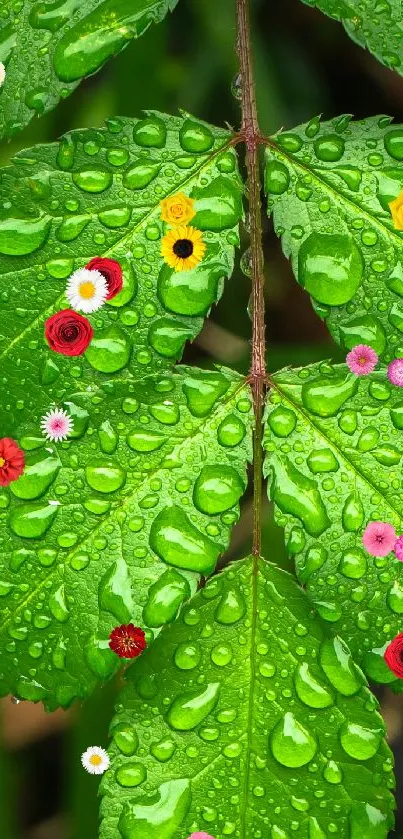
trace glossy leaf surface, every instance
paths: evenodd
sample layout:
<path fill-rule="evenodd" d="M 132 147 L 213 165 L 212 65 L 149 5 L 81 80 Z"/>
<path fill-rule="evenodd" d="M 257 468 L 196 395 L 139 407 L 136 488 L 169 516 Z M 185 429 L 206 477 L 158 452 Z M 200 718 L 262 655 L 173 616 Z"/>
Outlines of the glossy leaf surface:
<path fill-rule="evenodd" d="M 2 2 L 0 30 L 0 60 L 6 66 L 6 79 L 0 91 L 0 137 L 8 137 L 20 130 L 34 117 L 53 109 L 61 98 L 67 98 L 83 78 L 98 71 L 107 60 L 125 48 L 132 39 L 141 36 L 151 24 L 160 22 L 177 5 L 177 0 L 49 0 L 24 0 L 18 3 Z"/>
<path fill-rule="evenodd" d="M 403 356 L 403 231 L 396 227 L 389 205 L 403 190 L 403 127 L 391 123 L 388 117 L 369 118 L 360 122 L 352 122 L 348 115 L 323 123 L 317 118 L 291 131 L 278 134 L 266 154 L 266 188 L 269 208 L 272 212 L 277 233 L 281 236 L 284 253 L 291 261 L 297 281 L 311 296 L 316 311 L 324 319 L 336 341 L 348 349 L 359 343 L 370 344 L 386 361 L 395 356 Z"/>
<path fill-rule="evenodd" d="M 118 378 L 76 393 L 63 404 L 75 420 L 72 440 L 52 445 L 33 435 L 20 441 L 27 447 L 25 473 L 1 492 L 1 647 L 0 683 L 2 695 L 11 692 L 25 699 L 42 700 L 49 708 L 70 703 L 75 696 L 85 696 L 99 679 L 108 678 L 122 662 L 108 647 L 109 634 L 114 627 L 132 622 L 149 630 L 149 641 L 162 625 L 174 618 L 181 602 L 193 592 L 200 574 L 209 575 L 227 544 L 231 527 L 238 517 L 238 502 L 246 486 L 246 463 L 250 455 L 251 405 L 240 376 L 229 371 L 199 371 L 195 368 L 178 368 L 174 374 L 133 380 Z"/>
<path fill-rule="evenodd" d="M 382 63 L 398 72 L 403 74 L 403 38 L 401 26 L 401 8 L 399 0 L 380 0 L 374 3 L 370 0 L 359 2 L 355 0 L 302 0 L 308 5 L 319 9 L 329 16 L 343 23 L 347 32 L 354 41 L 374 54 Z"/>
<path fill-rule="evenodd" d="M 303 839 L 324 839 L 335 834 L 344 839 L 384 839 L 392 822 L 392 798 L 386 787 L 393 785 L 391 755 L 383 739 L 384 725 L 362 675 L 341 640 L 330 638 L 302 591 L 288 574 L 261 560 L 248 559 L 234 564 L 210 581 L 182 611 L 176 622 L 166 630 L 130 669 L 112 726 L 111 765 L 102 782 L 101 839 L 186 839 L 194 831 L 204 831 L 218 839 L 233 835 L 243 839 L 260 836 L 282 839 L 297 835 Z"/>
<path fill-rule="evenodd" d="M 403 402 L 400 389 L 389 384 L 384 369 L 360 379 L 350 373 L 347 366 L 322 363 L 298 370 L 286 370 L 275 375 L 268 405 L 265 444 L 267 454 L 266 471 L 269 476 L 269 493 L 275 504 L 277 521 L 285 530 L 288 551 L 295 556 L 297 573 L 322 617 L 348 644 L 355 658 L 373 681 L 392 683 L 399 690 L 402 684 L 389 669 L 383 659 L 385 647 L 402 629 L 403 601 L 403 565 L 392 552 L 385 557 L 374 557 L 363 548 L 362 535 L 369 521 L 383 521 L 395 526 L 397 536 L 402 532 L 403 499 L 401 481 Z"/>

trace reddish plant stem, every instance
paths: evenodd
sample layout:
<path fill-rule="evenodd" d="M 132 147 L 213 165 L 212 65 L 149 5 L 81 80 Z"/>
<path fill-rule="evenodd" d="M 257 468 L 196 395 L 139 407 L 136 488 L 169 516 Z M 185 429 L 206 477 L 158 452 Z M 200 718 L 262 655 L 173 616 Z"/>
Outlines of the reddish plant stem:
<path fill-rule="evenodd" d="M 256 95 L 253 71 L 249 4 L 249 0 L 236 0 L 237 18 L 237 51 L 239 59 L 242 124 L 238 137 L 245 143 L 249 194 L 250 239 L 252 292 L 252 355 L 249 379 L 253 395 L 255 419 L 253 475 L 254 483 L 253 551 L 254 556 L 259 556 L 261 552 L 262 470 L 263 466 L 262 433 L 262 424 L 266 376 L 265 351 L 264 261 L 262 245 L 262 224 L 260 186 L 259 148 L 262 138 L 259 126 L 256 102 Z"/>

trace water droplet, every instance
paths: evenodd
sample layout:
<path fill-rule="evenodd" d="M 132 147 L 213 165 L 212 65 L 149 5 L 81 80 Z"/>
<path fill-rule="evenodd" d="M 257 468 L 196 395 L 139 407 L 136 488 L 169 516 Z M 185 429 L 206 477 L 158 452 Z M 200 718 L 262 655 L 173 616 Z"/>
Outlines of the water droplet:
<path fill-rule="evenodd" d="M 348 399 L 356 393 L 358 387 L 357 378 L 351 374 L 347 374 L 343 377 L 339 375 L 335 376 L 320 376 L 309 382 L 304 383 L 302 387 L 302 400 L 305 407 L 314 414 L 323 417 L 327 417 L 334 416 Z"/>
<path fill-rule="evenodd" d="M 123 182 L 124 187 L 133 190 L 142 189 L 149 185 L 155 178 L 158 174 L 161 168 L 160 164 L 147 163 L 142 161 L 133 165 L 124 173 Z"/>
<path fill-rule="evenodd" d="M 327 448 L 312 450 L 307 459 L 307 463 L 311 472 L 314 474 L 319 474 L 337 471 L 339 468 L 339 464 L 335 456 L 331 450 Z"/>
<path fill-rule="evenodd" d="M 269 194 L 282 195 L 288 188 L 290 179 L 288 170 L 285 165 L 278 161 L 269 161 L 266 166 L 265 173 L 265 184 L 266 192 Z"/>
<path fill-rule="evenodd" d="M 355 491 L 348 496 L 343 507 L 342 516 L 342 522 L 344 530 L 348 532 L 356 532 L 361 528 L 364 520 L 364 511 L 360 497 Z"/>
<path fill-rule="evenodd" d="M 230 466 L 218 465 L 216 466 L 204 466 L 194 485 L 193 500 L 196 507 L 202 512 L 209 515 L 215 515 L 223 512 L 229 509 L 236 504 L 245 491 L 245 484 L 235 469 Z"/>
<path fill-rule="evenodd" d="M 399 615 L 403 613 L 403 589 L 397 579 L 394 583 L 387 595 L 387 603 L 394 613 Z"/>
<path fill-rule="evenodd" d="M 13 532 L 18 536 L 30 539 L 39 539 L 47 532 L 54 520 L 58 512 L 59 506 L 37 502 L 31 504 L 21 505 L 11 511 L 10 516 L 10 526 Z"/>
<path fill-rule="evenodd" d="M 147 795 L 134 801 L 130 799 L 125 802 L 119 821 L 118 826 L 122 839 L 163 839 L 161 838 L 172 839 L 183 823 L 189 810 L 191 802 L 191 794 L 190 781 L 186 779 L 178 779 L 161 784 L 151 798 Z"/>
<path fill-rule="evenodd" d="M 14 481 L 10 484 L 10 490 L 16 497 L 25 500 L 37 499 L 42 496 L 51 485 L 55 479 L 61 466 L 61 463 L 57 455 L 52 455 L 45 451 L 31 453 L 33 454 L 26 456 L 26 463 L 24 471 L 18 480 Z"/>
<path fill-rule="evenodd" d="M 178 696 L 173 702 L 167 714 L 167 720 L 171 727 L 180 731 L 187 731 L 192 730 L 210 714 L 216 706 L 219 698 L 220 687 L 220 683 L 209 683 L 205 688 L 186 692 Z"/>
<path fill-rule="evenodd" d="M 206 152 L 212 148 L 214 141 L 213 135 L 210 129 L 202 123 L 190 119 L 186 119 L 181 127 L 179 137 L 182 148 L 187 152 L 196 154 Z"/>
<path fill-rule="evenodd" d="M 226 625 L 231 625 L 242 619 L 246 612 L 246 604 L 243 596 L 238 587 L 232 587 L 226 589 L 217 607 L 215 614 L 215 619 L 220 623 Z"/>
<path fill-rule="evenodd" d="M 115 775 L 117 782 L 124 787 L 137 787 L 146 780 L 147 775 L 147 771 L 142 763 L 126 763 L 117 769 Z"/>
<path fill-rule="evenodd" d="M 129 361 L 131 353 L 131 345 L 127 337 L 119 328 L 114 326 L 106 330 L 96 332 L 85 354 L 86 358 L 93 368 L 101 372 L 107 373 L 111 373 L 119 371 L 127 365 Z"/>
<path fill-rule="evenodd" d="M 221 423 L 218 428 L 217 433 L 218 442 L 223 446 L 228 447 L 234 447 L 240 444 L 244 438 L 246 433 L 245 427 L 241 420 L 234 414 L 229 414 Z"/>
<path fill-rule="evenodd" d="M 311 233 L 305 240 L 298 253 L 298 281 L 318 302 L 330 305 L 340 305 L 348 302 L 355 294 L 362 280 L 364 265 L 362 256 L 351 236 L 338 234 Z"/>
<path fill-rule="evenodd" d="M 279 437 L 284 438 L 288 437 L 295 429 L 297 419 L 295 413 L 287 407 L 280 405 L 275 408 L 269 415 L 268 419 L 269 425 L 274 434 Z"/>
<path fill-rule="evenodd" d="M 183 388 L 189 410 L 196 418 L 202 418 L 210 414 L 215 404 L 227 391 L 229 387 L 229 383 L 223 374 L 215 372 L 207 372 L 199 373 L 195 371 L 184 379 Z"/>
<path fill-rule="evenodd" d="M 69 611 L 67 605 L 64 585 L 61 584 L 52 592 L 49 598 L 49 608 L 52 614 L 58 621 L 63 623 L 67 621 L 69 617 Z"/>
<path fill-rule="evenodd" d="M 386 150 L 390 156 L 397 160 L 403 160 L 403 131 L 400 129 L 396 129 L 390 131 L 385 134 L 384 139 L 384 144 Z"/>
<path fill-rule="evenodd" d="M 349 819 L 349 824 L 350 830 L 349 839 L 381 839 L 386 839 L 391 828 L 393 829 L 393 816 L 389 813 L 382 812 L 376 807 L 371 804 L 362 802 L 353 802 Z"/>
<path fill-rule="evenodd" d="M 179 573 L 173 569 L 167 569 L 156 582 L 150 588 L 147 602 L 144 608 L 143 615 L 145 623 L 151 627 L 160 627 L 174 619 L 182 602 L 190 596 L 190 587 L 188 581 Z"/>
<path fill-rule="evenodd" d="M 326 134 L 314 141 L 314 149 L 317 157 L 321 160 L 327 162 L 334 162 L 339 160 L 344 154 L 345 144 L 344 140 L 338 134 Z"/>
<path fill-rule="evenodd" d="M 384 350 L 386 345 L 386 337 L 385 332 L 379 320 L 371 315 L 364 315 L 340 325 L 340 331 L 342 338 L 344 347 L 349 350 L 358 344 L 363 343 L 370 346 L 380 355 Z"/>
<path fill-rule="evenodd" d="M 8 217 L 0 220 L 0 253 L 6 255 L 21 256 L 31 254 L 40 248 L 45 242 L 49 234 L 51 223 L 51 218 L 43 213 L 37 218 L 28 218 L 30 219 Z"/>
<path fill-rule="evenodd" d="M 118 748 L 125 756 L 132 756 L 137 750 L 139 743 L 138 737 L 136 731 L 127 724 L 125 723 L 120 723 L 114 727 L 111 733 Z"/>
<path fill-rule="evenodd" d="M 346 754 L 358 760 L 368 760 L 376 754 L 379 748 L 382 739 L 383 733 L 382 729 L 373 729 L 367 728 L 356 723 L 346 721 L 342 725 L 339 732 L 340 742 Z"/>
<path fill-rule="evenodd" d="M 100 607 L 108 611 L 121 623 L 126 623 L 130 622 L 134 613 L 134 606 L 131 587 L 131 581 L 127 565 L 124 559 L 120 558 L 111 565 L 103 576 L 100 582 L 98 592 Z"/>
<path fill-rule="evenodd" d="M 343 553 L 340 562 L 339 570 L 345 577 L 353 579 L 360 579 L 366 573 L 367 567 L 367 557 L 363 551 L 358 548 L 353 548 Z"/>
<path fill-rule="evenodd" d="M 162 266 L 158 279 L 158 296 L 165 309 L 180 315 L 196 316 L 206 314 L 219 295 L 218 291 L 225 274 L 224 265 L 205 260 L 196 267 L 189 271 L 176 272 L 166 264 Z"/>
<path fill-rule="evenodd" d="M 317 750 L 317 744 L 315 739 L 311 733 L 299 722 L 291 712 L 287 712 L 284 716 L 277 724 L 273 730 L 270 737 L 270 746 L 274 757 L 280 764 L 289 768 L 298 768 L 303 766 L 310 762 L 314 756 Z"/>
<path fill-rule="evenodd" d="M 90 169 L 72 173 L 72 178 L 75 185 L 85 192 L 96 194 L 102 193 L 112 185 L 113 177 L 111 173 L 101 170 Z"/>
<path fill-rule="evenodd" d="M 33 6 L 29 15 L 29 22 L 33 28 L 48 30 L 52 32 L 57 32 L 71 17 L 80 4 L 80 0 L 52 0 L 52 2 L 46 4 L 41 0 Z"/>
<path fill-rule="evenodd" d="M 323 771 L 323 775 L 326 781 L 331 784 L 337 784 L 341 783 L 343 778 L 343 774 L 341 768 L 331 759 L 326 765 Z"/>
<path fill-rule="evenodd" d="M 284 457 L 279 457 L 271 486 L 271 496 L 282 512 L 291 514 L 301 520 L 305 528 L 310 535 L 319 536 L 329 527 L 330 522 L 320 494 L 315 482 L 297 470 L 291 461 Z"/>
<path fill-rule="evenodd" d="M 150 345 L 162 356 L 168 358 L 176 358 L 182 355 L 185 342 L 193 336 L 193 331 L 190 326 L 175 320 L 167 318 L 162 318 L 155 321 L 150 327 L 148 337 Z"/>
<path fill-rule="evenodd" d="M 143 452 L 152 452 L 160 449 L 167 439 L 166 435 L 160 433 L 156 431 L 148 431 L 141 427 L 133 430 L 127 437 L 127 442 L 130 448 L 134 451 L 142 453 Z"/>
<path fill-rule="evenodd" d="M 176 648 L 174 656 L 174 661 L 177 667 L 182 670 L 192 670 L 199 665 L 201 658 L 201 649 L 195 644 L 190 643 L 182 643 Z"/>
<path fill-rule="evenodd" d="M 227 644 L 219 643 L 212 649 L 211 654 L 211 659 L 213 663 L 220 667 L 226 666 L 232 659 L 233 655 L 231 647 Z"/>
<path fill-rule="evenodd" d="M 173 741 L 168 739 L 164 739 L 156 743 L 151 744 L 150 751 L 153 756 L 159 761 L 163 763 L 168 762 L 174 754 L 176 747 Z"/>
<path fill-rule="evenodd" d="M 91 488 L 103 493 L 115 492 L 123 486 L 126 480 L 126 472 L 117 464 L 112 461 L 95 461 L 92 465 L 88 465 L 85 470 L 86 480 Z"/>
<path fill-rule="evenodd" d="M 230 178 L 219 176 L 205 187 L 195 187 L 191 195 L 196 202 L 196 215 L 192 221 L 195 227 L 201 230 L 220 231 L 234 227 L 240 220 L 242 216 L 242 201 L 238 185 Z"/>
<path fill-rule="evenodd" d="M 307 662 L 303 662 L 297 669 L 295 673 L 295 685 L 296 691 L 301 701 L 309 707 L 316 708 L 325 708 L 331 706 L 334 700 L 332 695 L 328 688 L 324 686 L 312 672 Z"/>
<path fill-rule="evenodd" d="M 340 638 L 336 637 L 335 638 L 327 639 L 322 643 L 320 650 L 320 662 L 323 669 L 332 685 L 344 696 L 353 696 L 360 690 L 365 681 L 363 674 L 354 663 L 348 649 Z"/>
<path fill-rule="evenodd" d="M 170 506 L 161 511 L 153 521 L 150 532 L 150 545 L 153 551 L 167 564 L 195 571 L 208 575 L 214 569 L 220 549 L 206 537 L 192 524 L 184 511 L 179 506 Z"/>
<path fill-rule="evenodd" d="M 152 115 L 138 122 L 134 128 L 133 137 L 136 143 L 142 147 L 147 148 L 162 148 L 165 146 L 167 133 L 165 123 L 161 118 L 155 115 Z"/>
<path fill-rule="evenodd" d="M 105 420 L 101 425 L 98 432 L 100 443 L 101 448 L 104 453 L 111 454 L 115 451 L 118 441 L 118 437 L 111 424 L 109 420 Z"/>

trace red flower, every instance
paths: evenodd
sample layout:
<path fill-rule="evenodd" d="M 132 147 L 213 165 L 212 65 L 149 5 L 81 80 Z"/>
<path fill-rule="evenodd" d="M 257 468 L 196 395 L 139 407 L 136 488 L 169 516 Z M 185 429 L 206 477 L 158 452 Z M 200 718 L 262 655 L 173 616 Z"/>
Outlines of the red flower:
<path fill-rule="evenodd" d="M 136 658 L 146 647 L 145 633 L 141 628 L 136 627 L 131 623 L 127 625 L 122 625 L 113 629 L 110 635 L 109 647 L 121 658 Z"/>
<path fill-rule="evenodd" d="M 97 270 L 105 277 L 108 288 L 108 294 L 106 300 L 109 300 L 116 296 L 121 290 L 123 286 L 123 277 L 121 265 L 117 261 L 107 258 L 95 257 L 84 267 L 90 270 Z"/>
<path fill-rule="evenodd" d="M 24 453 L 14 440 L 10 438 L 2 438 L 0 441 L 0 486 L 7 486 L 21 475 L 25 466 L 25 458 Z"/>
<path fill-rule="evenodd" d="M 45 337 L 51 349 L 56 352 L 69 356 L 77 356 L 82 354 L 86 350 L 92 339 L 93 335 L 93 330 L 91 324 L 87 319 L 71 309 L 66 309 L 56 313 L 47 320 L 45 324 Z"/>
<path fill-rule="evenodd" d="M 384 658 L 388 666 L 397 677 L 403 678 L 403 633 L 400 633 L 390 642 L 384 654 Z"/>

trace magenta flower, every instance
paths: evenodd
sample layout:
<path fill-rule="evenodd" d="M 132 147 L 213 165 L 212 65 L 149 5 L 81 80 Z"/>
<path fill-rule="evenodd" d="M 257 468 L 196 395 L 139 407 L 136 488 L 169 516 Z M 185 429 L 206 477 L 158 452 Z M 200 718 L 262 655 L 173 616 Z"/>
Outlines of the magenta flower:
<path fill-rule="evenodd" d="M 403 535 L 399 536 L 395 544 L 394 549 L 395 554 L 397 559 L 401 561 L 403 561 Z"/>
<path fill-rule="evenodd" d="M 403 387 L 403 358 L 397 358 L 390 363 L 388 367 L 387 372 L 388 377 L 392 384 L 399 387 Z"/>
<path fill-rule="evenodd" d="M 393 526 L 385 522 L 374 521 L 368 524 L 363 534 L 362 540 L 364 546 L 369 554 L 378 557 L 383 557 L 388 555 L 394 548 L 396 541 L 396 533 Z"/>
<path fill-rule="evenodd" d="M 215 838 L 203 831 L 199 832 L 196 832 L 191 834 L 188 838 L 189 839 L 213 839 Z"/>
<path fill-rule="evenodd" d="M 347 355 L 346 362 L 351 371 L 358 376 L 368 375 L 373 371 L 378 361 L 378 356 L 371 346 L 361 344 L 354 347 Z"/>

